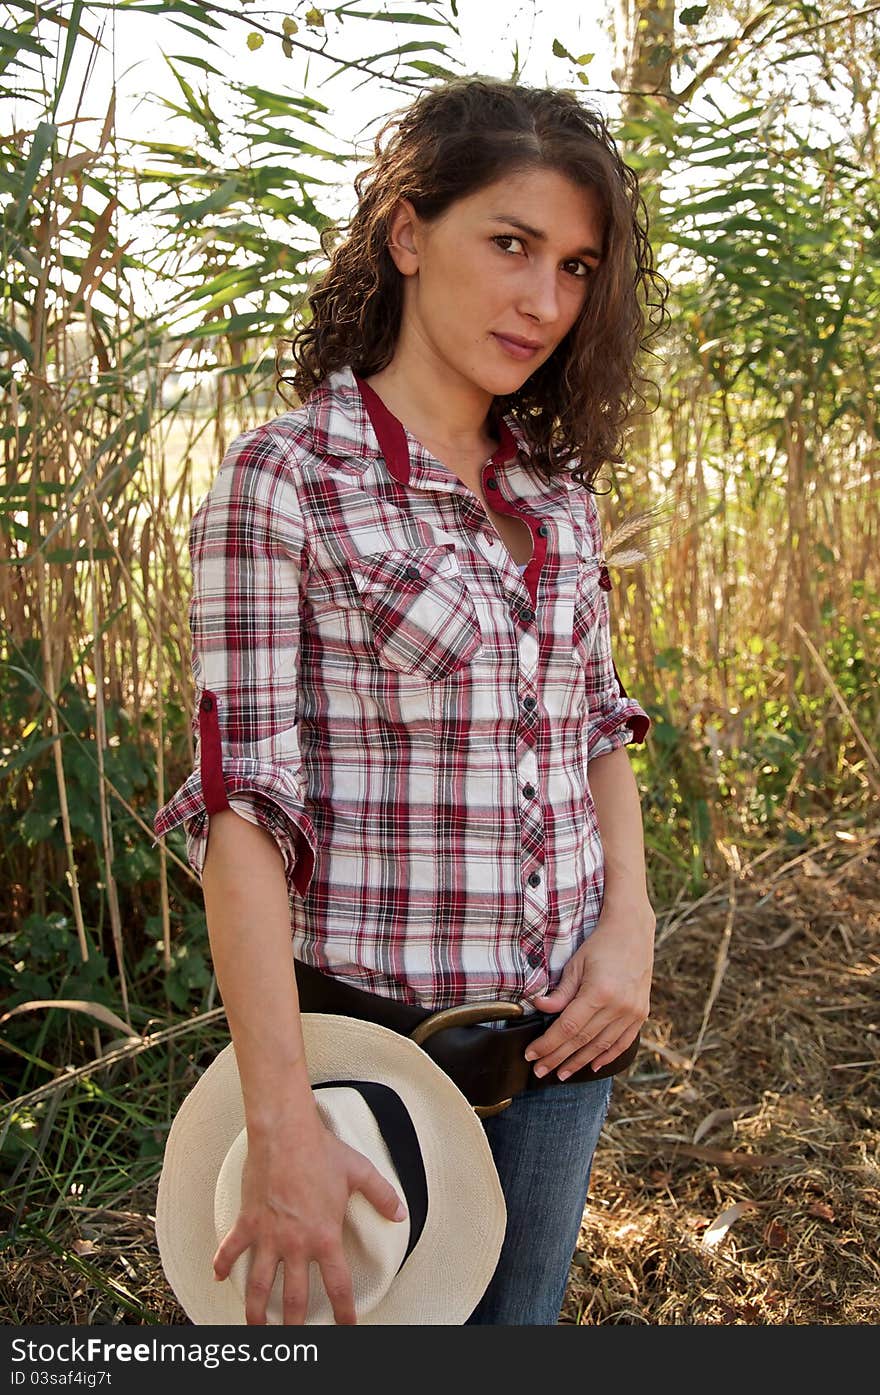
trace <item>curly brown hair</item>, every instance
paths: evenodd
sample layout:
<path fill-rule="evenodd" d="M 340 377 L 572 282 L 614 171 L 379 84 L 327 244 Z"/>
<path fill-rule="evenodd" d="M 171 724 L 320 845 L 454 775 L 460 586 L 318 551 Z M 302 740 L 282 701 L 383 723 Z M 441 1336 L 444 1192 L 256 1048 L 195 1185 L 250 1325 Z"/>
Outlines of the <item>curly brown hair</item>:
<path fill-rule="evenodd" d="M 348 224 L 326 227 L 319 240 L 330 265 L 306 296 L 312 315 L 293 338 L 281 340 L 275 356 L 277 390 L 288 405 L 281 384 L 290 383 L 302 403 L 328 374 L 346 365 L 365 378 L 384 368 L 393 357 L 401 323 L 404 284 L 387 247 L 390 220 L 400 197 L 406 197 L 426 223 L 438 218 L 456 201 L 508 175 L 536 168 L 552 169 L 597 192 L 604 219 L 603 256 L 578 319 L 550 357 L 513 393 L 495 398 L 494 409 L 513 416 L 527 438 L 531 463 L 547 481 L 577 460 L 569 475 L 589 490 L 603 462 L 620 462 L 629 417 L 648 406 L 641 386 L 654 383 L 639 372 L 639 359 L 667 323 L 668 283 L 655 269 L 648 231 L 648 215 L 635 172 L 623 162 L 602 115 L 565 90 L 530 87 L 480 76 L 453 79 L 423 92 L 411 105 L 393 114 L 374 137 L 374 161 L 355 176 L 356 211 Z M 280 352 L 286 342 L 297 369 L 289 378 L 281 369 Z M 385 150 L 382 139 L 397 126 Z"/>

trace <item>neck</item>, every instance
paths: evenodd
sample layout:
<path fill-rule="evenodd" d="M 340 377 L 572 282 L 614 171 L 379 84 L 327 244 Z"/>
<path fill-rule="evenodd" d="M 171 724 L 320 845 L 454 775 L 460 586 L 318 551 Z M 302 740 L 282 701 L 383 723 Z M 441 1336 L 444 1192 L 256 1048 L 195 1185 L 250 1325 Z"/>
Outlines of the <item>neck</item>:
<path fill-rule="evenodd" d="M 491 453 L 495 446 L 489 414 L 493 399 L 492 394 L 469 382 L 440 361 L 423 353 L 408 351 L 404 343 L 399 343 L 391 363 L 365 380 L 379 395 L 387 407 L 414 437 L 432 449 L 438 447 L 457 454 Z"/>

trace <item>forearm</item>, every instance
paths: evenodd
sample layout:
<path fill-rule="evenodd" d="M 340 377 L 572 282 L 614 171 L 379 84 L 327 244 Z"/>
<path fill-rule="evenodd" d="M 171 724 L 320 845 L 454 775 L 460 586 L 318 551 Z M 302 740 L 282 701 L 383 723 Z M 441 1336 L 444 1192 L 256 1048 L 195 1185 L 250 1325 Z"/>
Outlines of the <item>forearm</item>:
<path fill-rule="evenodd" d="M 621 746 L 611 752 L 598 756 L 588 764 L 588 778 L 597 816 L 604 857 L 605 907 L 618 902 L 648 901 L 642 814 L 637 785 L 626 746 Z"/>
<path fill-rule="evenodd" d="M 231 1031 L 242 1087 L 247 1127 L 252 1139 L 315 1113 L 306 1064 L 290 935 L 290 914 L 282 858 L 277 845 L 267 832 L 228 809 L 211 815 L 202 883 L 213 963 Z"/>

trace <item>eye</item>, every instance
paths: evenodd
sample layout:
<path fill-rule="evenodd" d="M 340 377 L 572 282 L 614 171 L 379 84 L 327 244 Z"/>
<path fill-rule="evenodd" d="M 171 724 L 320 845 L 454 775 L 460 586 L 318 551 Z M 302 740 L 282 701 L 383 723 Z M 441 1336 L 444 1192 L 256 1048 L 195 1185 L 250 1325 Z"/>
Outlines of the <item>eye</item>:
<path fill-rule="evenodd" d="M 523 240 L 512 235 L 498 235 L 491 239 L 495 244 L 517 242 L 521 243 Z M 505 251 L 509 249 L 502 248 L 501 250 Z"/>
<path fill-rule="evenodd" d="M 575 276 L 575 279 L 583 279 L 592 274 L 592 268 L 579 259 L 573 259 L 565 265 L 581 267 L 581 273 Z M 518 243 L 523 244 L 523 240 L 515 235 L 497 235 L 491 239 L 495 244 L 508 243 Z M 502 251 L 506 251 L 510 255 L 518 255 L 509 251 L 509 249 L 501 248 Z"/>

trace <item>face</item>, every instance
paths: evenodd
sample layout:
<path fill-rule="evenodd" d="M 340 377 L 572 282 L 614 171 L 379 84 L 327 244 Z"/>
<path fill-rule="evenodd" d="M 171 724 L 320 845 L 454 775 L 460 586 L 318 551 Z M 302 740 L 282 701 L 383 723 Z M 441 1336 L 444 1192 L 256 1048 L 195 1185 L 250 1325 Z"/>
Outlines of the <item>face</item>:
<path fill-rule="evenodd" d="M 542 168 L 506 177 L 453 204 L 441 218 L 432 224 L 421 223 L 408 200 L 400 200 L 390 228 L 389 250 L 406 282 L 400 348 L 436 365 L 447 380 L 456 374 L 493 396 L 514 393 L 552 353 L 575 323 L 589 294 L 590 281 L 601 258 L 603 222 L 598 196 L 555 171 Z M 503 336 L 530 341 L 536 348 L 518 348 Z"/>

